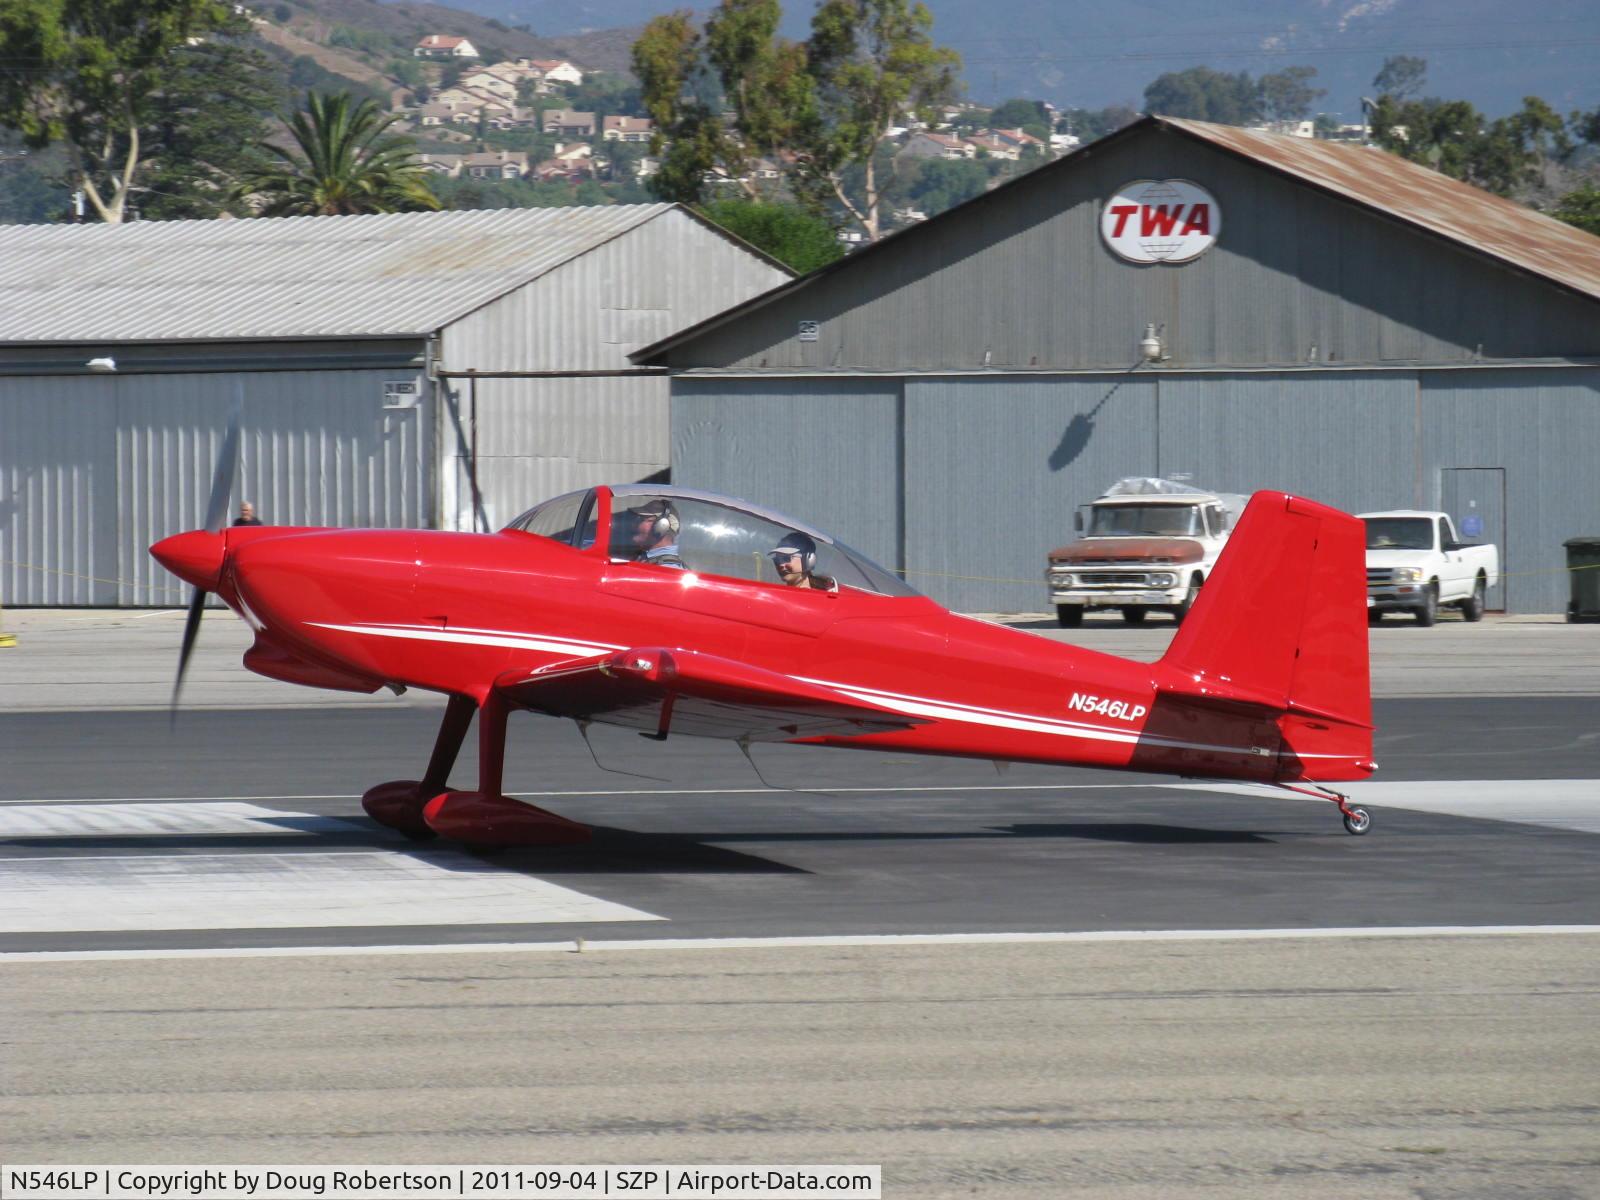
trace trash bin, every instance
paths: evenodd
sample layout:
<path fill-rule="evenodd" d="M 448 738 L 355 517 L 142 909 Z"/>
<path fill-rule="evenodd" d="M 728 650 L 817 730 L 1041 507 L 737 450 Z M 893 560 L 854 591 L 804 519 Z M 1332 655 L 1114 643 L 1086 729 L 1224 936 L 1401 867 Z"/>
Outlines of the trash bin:
<path fill-rule="evenodd" d="M 1567 554 L 1567 565 L 1570 581 L 1570 598 L 1567 613 L 1568 622 L 1600 622 L 1600 536 L 1588 536 L 1568 539 L 1564 544 Z"/>

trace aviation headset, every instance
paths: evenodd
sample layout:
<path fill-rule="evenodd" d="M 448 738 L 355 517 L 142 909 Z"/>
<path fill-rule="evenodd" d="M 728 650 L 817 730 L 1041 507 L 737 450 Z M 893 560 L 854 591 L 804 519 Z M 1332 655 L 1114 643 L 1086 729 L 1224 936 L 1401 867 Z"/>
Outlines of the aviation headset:
<path fill-rule="evenodd" d="M 776 561 L 797 555 L 801 557 L 803 570 L 808 575 L 814 573 L 817 557 L 816 543 L 809 535 L 798 531 L 790 531 L 783 539 L 768 555 Z"/>
<path fill-rule="evenodd" d="M 638 519 L 652 519 L 650 534 L 652 539 L 664 536 L 676 536 L 680 529 L 680 521 L 674 506 L 666 500 L 654 500 L 629 511 Z"/>

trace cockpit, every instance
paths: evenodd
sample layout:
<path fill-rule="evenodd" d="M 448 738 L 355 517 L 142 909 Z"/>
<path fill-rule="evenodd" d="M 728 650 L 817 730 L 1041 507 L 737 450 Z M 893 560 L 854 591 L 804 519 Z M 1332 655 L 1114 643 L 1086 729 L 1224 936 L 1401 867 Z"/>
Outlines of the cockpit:
<path fill-rule="evenodd" d="M 787 582 L 778 568 L 784 552 L 801 546 L 807 572 L 827 586 L 900 597 L 921 595 L 895 575 L 829 535 L 779 513 L 731 497 L 691 489 L 635 484 L 573 492 L 544 502 L 513 520 L 505 529 L 539 536 L 594 554 L 605 521 L 606 557 L 613 562 L 626 562 L 775 585 Z"/>

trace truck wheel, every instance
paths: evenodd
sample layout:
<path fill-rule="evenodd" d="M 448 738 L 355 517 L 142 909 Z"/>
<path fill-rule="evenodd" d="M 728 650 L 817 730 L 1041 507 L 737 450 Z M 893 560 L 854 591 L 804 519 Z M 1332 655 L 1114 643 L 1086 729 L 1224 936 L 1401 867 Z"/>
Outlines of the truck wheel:
<path fill-rule="evenodd" d="M 1059 626 L 1066 628 L 1076 628 L 1081 626 L 1085 609 L 1080 605 L 1070 605 L 1062 604 L 1056 606 L 1057 617 Z"/>
<path fill-rule="evenodd" d="M 1437 583 L 1430 583 L 1424 590 L 1424 601 L 1421 607 L 1414 610 L 1416 622 L 1420 627 L 1432 627 L 1435 623 L 1437 614 L 1438 596 Z"/>
<path fill-rule="evenodd" d="M 1132 626 L 1142 625 L 1147 615 L 1148 609 L 1141 607 L 1124 607 L 1121 611 L 1125 624 Z"/>
<path fill-rule="evenodd" d="M 1484 574 L 1479 574 L 1476 579 L 1471 597 L 1461 603 L 1461 610 L 1464 620 L 1468 622 L 1476 622 L 1481 620 L 1484 613 L 1486 594 L 1486 580 Z"/>
<path fill-rule="evenodd" d="M 1204 579 L 1202 575 L 1197 572 L 1192 577 L 1184 601 L 1173 610 L 1175 622 L 1181 624 L 1198 598 Z"/>
<path fill-rule="evenodd" d="M 1383 622 L 1384 610 L 1376 608 L 1370 608 L 1367 612 L 1367 623 L 1371 626 L 1378 626 Z"/>

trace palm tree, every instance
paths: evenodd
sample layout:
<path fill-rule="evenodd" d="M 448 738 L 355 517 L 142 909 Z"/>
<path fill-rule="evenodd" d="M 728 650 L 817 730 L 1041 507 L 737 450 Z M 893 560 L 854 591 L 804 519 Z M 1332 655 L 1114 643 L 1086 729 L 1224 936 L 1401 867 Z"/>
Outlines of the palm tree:
<path fill-rule="evenodd" d="M 262 216 L 339 215 L 440 209 L 440 202 L 425 185 L 425 169 L 415 160 L 409 139 L 384 133 L 396 116 L 382 114 L 371 98 L 352 106 L 349 93 L 323 94 L 309 92 L 305 111 L 295 113 L 286 123 L 299 152 L 266 142 L 258 143 L 282 162 L 244 175 L 234 195 L 255 198 Z"/>

